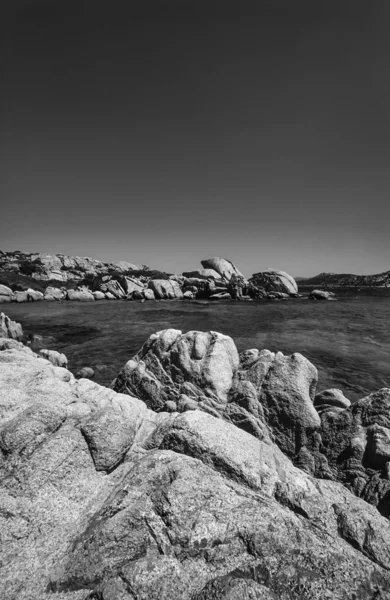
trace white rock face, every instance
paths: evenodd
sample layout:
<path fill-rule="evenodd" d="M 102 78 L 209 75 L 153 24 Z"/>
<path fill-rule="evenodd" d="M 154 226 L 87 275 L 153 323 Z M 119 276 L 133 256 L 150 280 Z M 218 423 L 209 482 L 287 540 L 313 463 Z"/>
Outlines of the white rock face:
<path fill-rule="evenodd" d="M 55 287 L 50 286 L 46 288 L 45 293 L 43 299 L 46 301 L 58 301 L 64 298 L 65 297 L 65 293 L 60 289 Z"/>
<path fill-rule="evenodd" d="M 123 280 L 123 288 L 125 292 L 126 295 L 132 294 L 135 291 L 143 292 L 144 288 L 142 283 L 139 280 L 133 279 L 129 277 L 124 277 Z"/>
<path fill-rule="evenodd" d="M 17 303 L 21 303 L 29 301 L 28 300 L 28 296 L 27 291 L 16 291 L 14 294 L 14 299 Z"/>
<path fill-rule="evenodd" d="M 271 442 L 264 442 L 222 420 L 194 409 L 178 416 L 175 403 L 170 400 L 169 413 L 149 411 L 144 402 L 83 379 L 77 381 L 68 370 L 53 365 L 13 339 L 0 339 L 0 507 L 1 557 L 0 597 L 5 599 L 40 600 L 52 596 L 61 600 L 85 600 L 88 596 L 110 600 L 130 598 L 172 600 L 211 599 L 222 589 L 221 600 L 290 598 L 292 589 L 304 592 L 306 599 L 357 597 L 369 600 L 379 595 L 386 599 L 390 591 L 390 523 L 377 510 L 334 481 L 317 480 L 300 470 Z M 197 382 L 197 360 L 207 366 L 215 353 L 214 370 L 236 365 L 229 343 L 218 337 L 182 335 L 180 331 L 168 330 L 150 337 L 138 362 L 152 352 L 150 367 L 157 373 L 167 357 L 172 361 L 171 382 L 195 388 L 197 384 L 182 380 L 174 367 L 178 359 Z M 226 389 L 227 380 L 211 378 L 207 390 Z M 244 357 L 248 364 L 259 359 L 261 353 L 251 350 Z M 262 357 L 271 361 L 277 358 L 271 353 Z"/>
<path fill-rule="evenodd" d="M 244 276 L 242 274 L 232 262 L 224 258 L 214 257 L 214 258 L 202 260 L 201 262 L 202 266 L 206 269 L 212 269 L 218 273 L 218 274 L 229 282 L 233 274 L 242 277 Z"/>
<path fill-rule="evenodd" d="M 249 280 L 256 285 L 262 287 L 268 292 L 281 292 L 296 295 L 298 292 L 298 286 L 294 279 L 285 272 L 272 269 L 268 269 L 267 271 L 256 273 Z"/>
<path fill-rule="evenodd" d="M 156 299 L 179 299 L 183 297 L 183 293 L 180 287 L 179 283 L 173 280 L 150 280 L 148 286 L 154 293 Z"/>
<path fill-rule="evenodd" d="M 163 407 L 168 400 L 178 401 L 182 394 L 207 403 L 207 395 L 211 404 L 224 405 L 233 380 L 233 376 L 239 361 L 237 350 L 231 338 L 215 332 L 200 332 L 194 331 L 183 334 L 180 330 L 168 329 L 152 335 L 134 358 L 128 362 L 118 376 L 115 386 L 116 391 L 139 389 L 139 393 L 148 405 L 154 409 Z"/>
<path fill-rule="evenodd" d="M 22 341 L 24 336 L 23 335 L 23 331 L 22 326 L 18 323 L 12 320 L 2 312 L 0 314 L 0 338 L 10 338 L 14 340 Z"/>
<path fill-rule="evenodd" d="M 30 301 L 39 301 L 44 299 L 44 295 L 42 292 L 29 288 L 27 291 L 27 300 Z"/>
<path fill-rule="evenodd" d="M 68 362 L 67 357 L 62 353 L 52 350 L 44 349 L 39 350 L 39 355 L 43 358 L 47 360 L 53 365 L 55 366 L 67 368 Z"/>
<path fill-rule="evenodd" d="M 10 288 L 4 285 L 0 285 L 0 303 L 4 302 L 10 302 L 14 300 L 14 294 Z"/>
<path fill-rule="evenodd" d="M 101 300 L 105 298 L 105 294 L 101 291 L 95 291 L 94 290 L 93 295 L 96 301 L 97 300 Z"/>
<path fill-rule="evenodd" d="M 216 280 L 221 279 L 221 274 L 216 271 L 216 270 L 209 268 L 205 269 L 200 269 L 189 272 L 185 272 L 181 275 L 186 278 L 208 279 L 209 278 L 214 279 Z"/>
<path fill-rule="evenodd" d="M 92 293 L 91 292 L 69 289 L 71 290 L 67 290 L 67 299 L 73 301 L 75 300 L 80 301 L 94 301 L 95 299 Z"/>

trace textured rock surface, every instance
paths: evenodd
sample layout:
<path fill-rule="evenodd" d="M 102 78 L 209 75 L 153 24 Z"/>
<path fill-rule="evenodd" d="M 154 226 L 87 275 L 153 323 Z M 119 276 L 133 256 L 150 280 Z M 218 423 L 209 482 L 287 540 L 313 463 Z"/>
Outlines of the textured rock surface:
<path fill-rule="evenodd" d="M 249 281 L 256 287 L 264 288 L 268 292 L 280 292 L 294 295 L 298 293 L 298 288 L 297 284 L 293 278 L 285 272 L 272 269 L 268 269 L 267 271 L 257 273 L 252 275 Z"/>
<path fill-rule="evenodd" d="M 29 288 L 27 291 L 27 300 L 30 301 L 39 301 L 44 299 L 44 295 L 42 292 Z"/>
<path fill-rule="evenodd" d="M 183 293 L 179 284 L 179 283 L 173 280 L 156 280 L 154 279 L 149 281 L 148 287 L 152 290 L 154 294 L 156 299 L 170 299 L 181 298 L 183 297 Z"/>
<path fill-rule="evenodd" d="M 55 367 L 15 340 L 0 340 L 0 530 L 1 534 L 0 595 L 8 600 L 41 600 L 53 591 L 59 600 L 167 600 L 258 599 L 301 600 L 389 598 L 390 592 L 390 524 L 378 511 L 335 482 L 317 480 L 295 467 L 271 440 L 263 441 L 227 422 L 198 410 L 177 414 L 175 401 L 170 400 L 172 412 L 153 413 L 141 400 L 102 387 L 86 379 L 77 381 L 66 369 Z M 192 381 L 203 381 L 202 368 L 196 373 L 196 361 L 205 361 L 208 337 L 174 335 L 171 330 L 145 343 L 155 347 L 152 354 L 164 362 L 173 346 L 181 344 L 184 370 Z M 236 378 L 240 371 L 252 371 L 245 385 L 263 381 L 277 356 L 252 350 L 234 359 Z M 389 397 L 383 391 L 372 400 L 363 399 L 359 409 L 363 423 L 369 423 L 383 413 Z M 215 373 L 207 383 L 213 394 L 225 398 L 231 375 L 215 382 Z M 216 341 L 218 358 L 213 367 L 217 372 L 232 352 L 229 342 Z M 278 357 L 278 368 L 282 376 L 301 359 Z M 305 381 L 311 378 L 310 367 L 304 366 Z M 301 375 L 295 386 L 304 386 Z"/>
<path fill-rule="evenodd" d="M 202 407 L 212 410 L 225 404 L 231 387 L 235 370 L 238 366 L 238 353 L 231 338 L 215 332 L 189 332 L 185 334 L 178 330 L 170 329 L 152 335 L 133 359 L 128 362 L 116 379 L 114 390 L 135 394 L 146 402 L 154 410 L 164 409 L 166 402 L 171 400 L 176 401 L 184 394 L 200 403 Z"/>
<path fill-rule="evenodd" d="M 39 355 L 43 358 L 49 361 L 52 365 L 66 368 L 68 363 L 67 357 L 62 353 L 52 350 L 44 349 L 39 350 Z"/>
<path fill-rule="evenodd" d="M 207 268 L 205 269 L 201 269 L 189 272 L 184 272 L 182 276 L 188 279 L 188 278 L 209 279 L 207 278 L 216 279 L 221 279 L 221 274 L 215 270 L 211 268 Z"/>
<path fill-rule="evenodd" d="M 13 301 L 14 297 L 12 290 L 8 287 L 4 285 L 0 284 L 0 303 Z"/>
<path fill-rule="evenodd" d="M 106 292 L 110 292 L 115 298 L 119 299 L 123 299 L 126 297 L 126 293 L 118 281 L 111 279 L 106 283 L 102 284 L 101 289 L 101 291 Z"/>
<path fill-rule="evenodd" d="M 84 291 L 69 289 L 71 290 L 67 290 L 67 300 L 74 301 L 94 301 L 95 299 L 92 293 L 88 291 L 82 290 Z"/>
<path fill-rule="evenodd" d="M 317 290 L 312 290 L 309 295 L 309 299 L 314 300 L 333 300 L 335 299 L 335 295 L 333 292 L 321 290 L 315 289 Z"/>
<path fill-rule="evenodd" d="M 64 283 L 69 280 L 81 280 L 87 275 L 102 275 L 107 274 L 113 271 L 120 272 L 139 270 L 140 266 L 124 261 L 108 263 L 86 257 L 73 257 L 61 254 L 55 255 L 51 255 L 39 253 L 27 254 L 20 252 L 2 252 L 0 255 L 0 269 L 5 272 L 19 273 L 23 275 L 27 275 L 38 281 L 45 281 L 56 280 Z"/>
<path fill-rule="evenodd" d="M 22 341 L 24 336 L 22 326 L 18 323 L 12 320 L 2 312 L 0 314 L 0 338 L 10 338 L 15 340 Z"/>
<path fill-rule="evenodd" d="M 95 299 L 96 300 L 103 300 L 105 297 L 105 293 L 101 291 L 96 291 L 92 292 Z"/>
<path fill-rule="evenodd" d="M 243 277 L 242 274 L 232 262 L 223 258 L 215 257 L 214 258 L 206 259 L 201 261 L 202 266 L 206 269 L 211 269 L 215 271 L 222 277 L 229 282 L 233 274 L 239 276 Z"/>
<path fill-rule="evenodd" d="M 65 294 L 61 289 L 50 286 L 46 288 L 44 296 L 44 300 L 49 301 L 57 301 L 62 300 L 65 296 Z"/>
<path fill-rule="evenodd" d="M 136 395 L 145 401 L 147 405 L 155 410 L 166 410 L 167 401 L 176 401 L 179 411 L 191 410 L 199 408 L 209 413 L 225 418 L 261 439 L 268 436 L 269 430 L 285 453 L 293 458 L 307 443 L 307 436 L 311 437 L 321 424 L 320 418 L 313 405 L 317 378 L 317 369 L 300 354 L 285 356 L 281 353 L 254 350 L 243 353 L 240 358 L 232 339 L 215 332 L 189 332 L 185 334 L 177 330 L 170 329 L 152 335 L 136 356 L 127 363 L 116 379 L 114 389 L 120 392 Z"/>
<path fill-rule="evenodd" d="M 341 390 L 336 389 L 332 388 L 323 391 L 315 396 L 314 405 L 316 409 L 319 413 L 325 410 L 331 410 L 338 409 L 342 410 L 351 407 L 351 402 L 344 395 Z"/>

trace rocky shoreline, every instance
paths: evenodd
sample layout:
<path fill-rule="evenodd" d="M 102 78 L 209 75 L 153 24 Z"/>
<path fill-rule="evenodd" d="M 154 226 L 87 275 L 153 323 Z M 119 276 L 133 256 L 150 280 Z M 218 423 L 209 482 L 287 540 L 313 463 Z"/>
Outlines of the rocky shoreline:
<path fill-rule="evenodd" d="M 337 390 L 317 390 L 317 369 L 303 355 L 249 349 L 239 355 L 232 339 L 217 332 L 187 332 L 171 329 L 154 333 L 119 372 L 110 390 L 82 377 L 78 379 L 64 367 L 64 358 L 53 351 L 37 355 L 24 345 L 22 327 L 2 314 L 0 324 L 0 532 L 2 544 L 0 587 L 3 598 L 39 600 L 55 593 L 55 598 L 73 600 L 184 600 L 305 599 L 384 599 L 390 597 L 390 389 L 384 388 L 352 404 Z"/>
<path fill-rule="evenodd" d="M 216 257 L 200 261 L 203 268 L 178 274 L 169 274 L 124 262 L 116 263 L 102 263 L 93 259 L 55 255 L 12 253 L 0 253 L 0 302 L 25 302 L 69 300 L 74 301 L 93 301 L 107 299 L 146 300 L 174 299 L 247 300 L 260 299 L 283 300 L 298 296 L 298 287 L 294 279 L 285 272 L 269 269 L 265 272 L 257 273 L 247 280 L 231 261 Z"/>

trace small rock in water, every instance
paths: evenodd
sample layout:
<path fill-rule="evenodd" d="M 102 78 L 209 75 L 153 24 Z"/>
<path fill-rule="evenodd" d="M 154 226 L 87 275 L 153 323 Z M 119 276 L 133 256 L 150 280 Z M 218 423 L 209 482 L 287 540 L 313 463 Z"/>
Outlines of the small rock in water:
<path fill-rule="evenodd" d="M 88 367 L 84 367 L 77 372 L 76 375 L 77 378 L 86 378 L 90 379 L 94 378 L 95 374 L 94 370 L 92 368 Z"/>
<path fill-rule="evenodd" d="M 333 292 L 321 290 L 312 290 L 309 295 L 309 299 L 314 300 L 335 300 L 335 295 Z"/>

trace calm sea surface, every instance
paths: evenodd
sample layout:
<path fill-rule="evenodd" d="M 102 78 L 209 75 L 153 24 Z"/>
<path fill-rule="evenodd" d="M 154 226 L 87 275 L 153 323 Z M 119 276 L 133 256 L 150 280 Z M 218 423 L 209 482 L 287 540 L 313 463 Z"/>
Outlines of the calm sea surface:
<path fill-rule="evenodd" d="M 95 380 L 103 384 L 109 384 L 127 360 L 135 354 L 151 333 L 168 328 L 175 328 L 186 332 L 190 330 L 217 331 L 232 337 L 239 351 L 251 348 L 267 349 L 287 353 L 300 352 L 317 367 L 319 374 L 318 391 L 332 386 L 340 389 L 353 401 L 381 387 L 390 387 L 390 298 L 366 297 L 343 298 L 333 302 L 314 302 L 304 299 L 274 302 L 227 303 L 166 301 L 153 302 L 99 301 L 91 303 L 73 302 L 35 303 L 2 305 L 1 310 L 22 324 L 25 332 L 44 336 L 43 347 L 63 352 L 68 356 L 70 370 L 75 371 L 84 366 L 98 367 Z"/>

